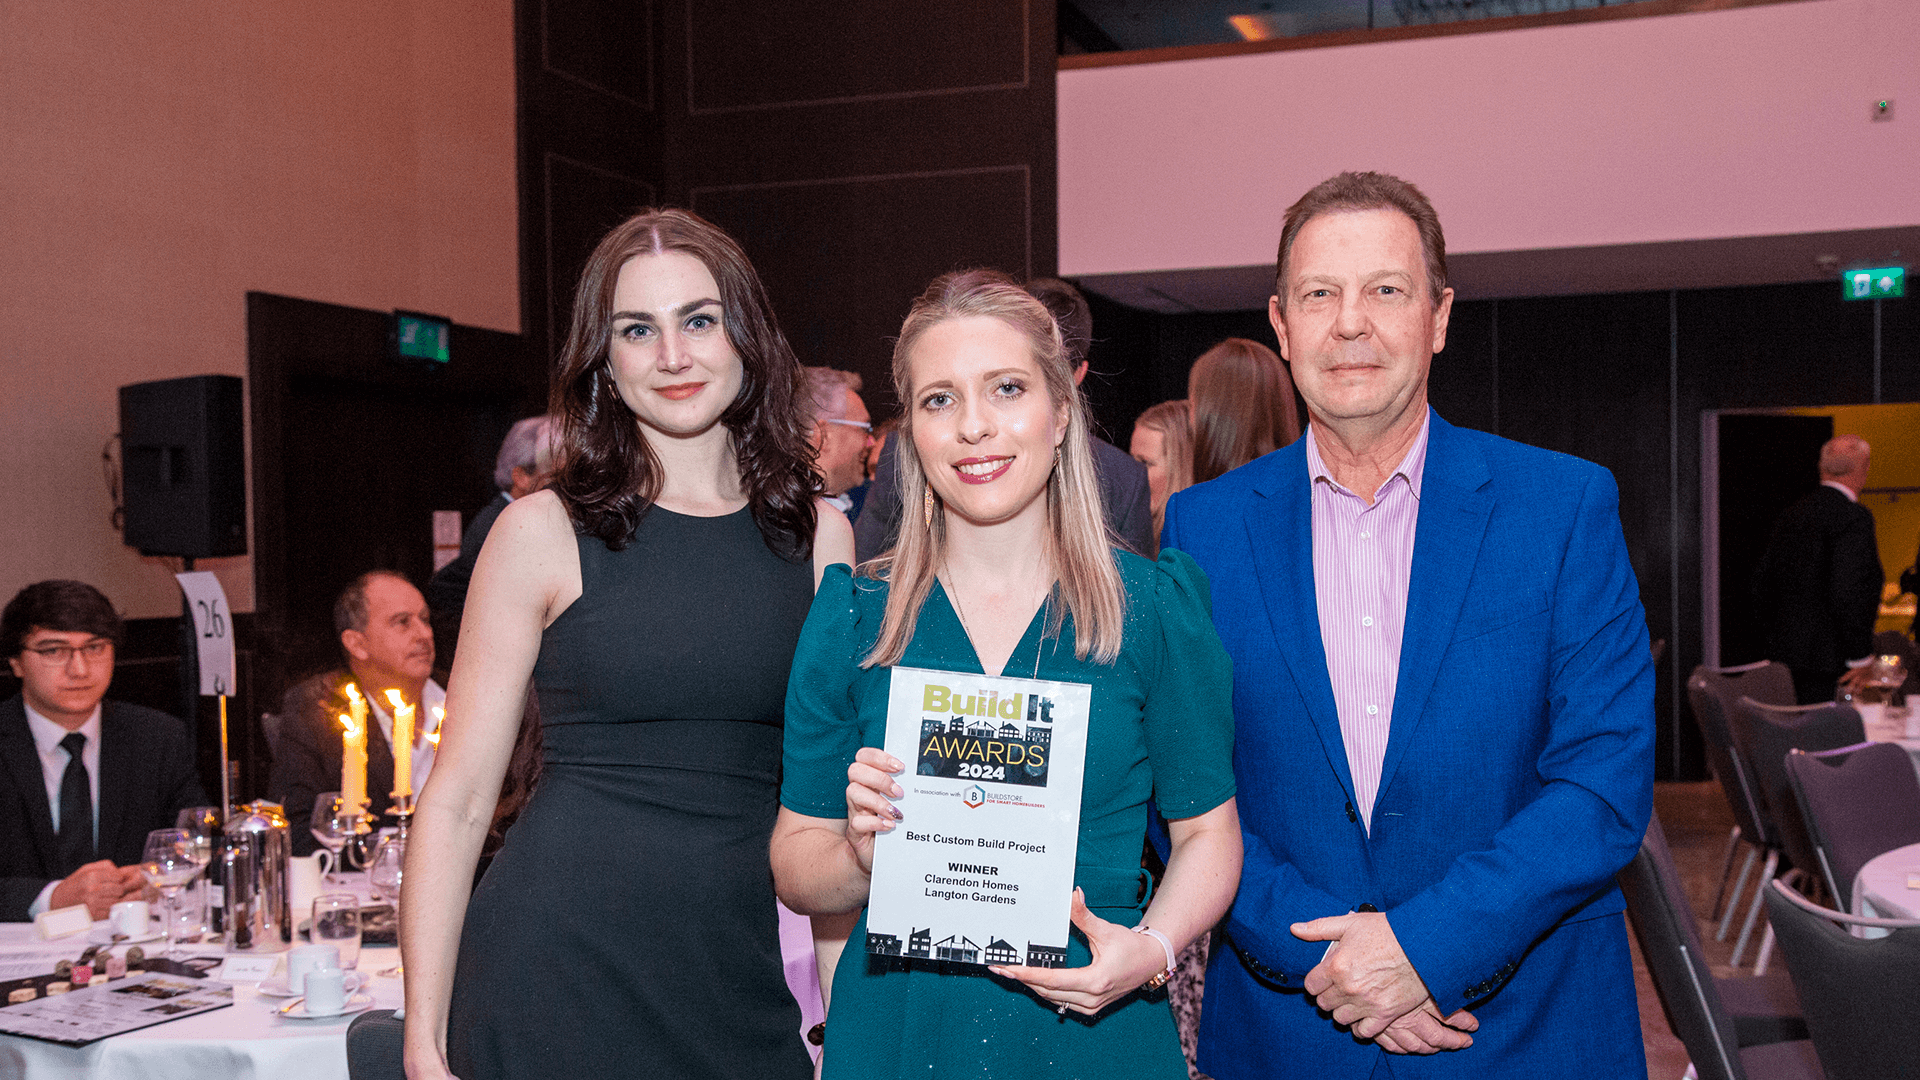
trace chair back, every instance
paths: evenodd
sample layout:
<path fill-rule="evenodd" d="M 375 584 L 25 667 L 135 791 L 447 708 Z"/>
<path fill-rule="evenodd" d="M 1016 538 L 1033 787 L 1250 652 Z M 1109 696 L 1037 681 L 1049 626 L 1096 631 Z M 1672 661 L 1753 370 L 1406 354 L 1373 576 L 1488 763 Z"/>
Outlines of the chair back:
<path fill-rule="evenodd" d="M 394 1010 L 375 1010 L 360 1014 L 349 1024 L 345 1036 L 349 1080 L 405 1080 L 403 1057 L 404 1020 L 394 1015 Z"/>
<path fill-rule="evenodd" d="M 1785 759 L 1790 750 L 1823 751 L 1855 746 L 1866 741 L 1863 722 L 1854 707 L 1834 704 L 1799 706 L 1768 705 L 1743 696 L 1733 715 L 1735 738 L 1741 741 L 1759 788 L 1760 802 L 1772 825 L 1770 832 L 1791 865 L 1809 873 L 1819 873 L 1819 861 L 1788 778 Z"/>
<path fill-rule="evenodd" d="M 1852 892 L 1858 872 L 1870 859 L 1893 849 L 1920 842 L 1920 780 L 1904 747 L 1891 743 L 1872 743 L 1814 754 L 1795 750 L 1786 757 L 1787 772 L 1822 871 L 1839 906 L 1850 911 L 1854 906 Z"/>
<path fill-rule="evenodd" d="M 1687 683 L 1690 704 L 1701 728 L 1710 768 L 1719 784 L 1745 840 L 1763 848 L 1773 843 L 1767 819 L 1762 810 L 1752 771 L 1732 733 L 1728 714 L 1743 695 L 1762 701 L 1775 701 L 1784 685 L 1785 700 L 1779 703 L 1791 703 L 1793 698 L 1790 674 L 1783 665 L 1765 662 L 1737 669 L 1715 669 L 1703 665 L 1694 669 Z"/>
<path fill-rule="evenodd" d="M 1891 1080 L 1914 1077 L 1920 1054 L 1920 974 L 1920 920 L 1861 919 L 1817 906 L 1776 881 L 1765 893 L 1770 921 L 1804 1011 L 1809 1034 L 1828 1080 Z M 1888 926 L 1888 936 L 1875 939 L 1856 938 L 1835 923 Z"/>
<path fill-rule="evenodd" d="M 1701 946 L 1696 920 L 1687 900 L 1656 813 L 1633 861 L 1616 875 L 1628 905 L 1632 925 L 1672 1032 L 1684 1043 L 1700 1080 L 1745 1080 L 1734 1021 L 1721 996 Z"/>

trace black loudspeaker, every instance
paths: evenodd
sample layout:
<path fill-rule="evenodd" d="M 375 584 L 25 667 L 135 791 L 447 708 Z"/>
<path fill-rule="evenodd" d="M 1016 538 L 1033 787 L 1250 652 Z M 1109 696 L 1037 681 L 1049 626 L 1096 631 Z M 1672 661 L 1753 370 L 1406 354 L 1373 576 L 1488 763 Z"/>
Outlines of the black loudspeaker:
<path fill-rule="evenodd" d="M 123 386 L 119 390 L 125 542 L 143 554 L 203 558 L 246 554 L 242 379 L 226 375 L 207 375 Z"/>

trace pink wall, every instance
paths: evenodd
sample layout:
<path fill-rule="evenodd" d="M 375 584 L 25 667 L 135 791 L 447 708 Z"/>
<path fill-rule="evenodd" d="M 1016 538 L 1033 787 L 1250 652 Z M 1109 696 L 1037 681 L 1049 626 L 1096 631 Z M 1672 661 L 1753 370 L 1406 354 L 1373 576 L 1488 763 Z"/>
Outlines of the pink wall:
<path fill-rule="evenodd" d="M 1061 270 L 1068 275 L 1271 264 L 1284 208 L 1316 182 L 1345 169 L 1389 170 L 1421 185 L 1440 210 L 1452 251 L 1484 252 L 1920 225 L 1920 4 L 1910 0 L 1804 0 L 1727 11 L 1214 59 L 1062 71 L 1059 81 Z M 1889 95 L 1898 102 L 1892 122 L 1869 122 L 1870 102 Z"/>
<path fill-rule="evenodd" d="M 374 309 L 409 307 L 508 332 L 518 331 L 512 12 L 510 0 L 356 0 L 287 4 L 200 0 L 161 4 L 63 0 L 0 6 L 0 342 L 0 603 L 24 583 L 53 576 L 82 578 L 101 586 L 130 617 L 178 614 L 179 602 L 167 565 L 137 556 L 112 532 L 99 452 L 117 426 L 117 386 L 136 381 L 206 373 L 246 374 L 244 293 L 261 290 Z M 253 608 L 250 561 L 212 560 L 236 611 Z"/>

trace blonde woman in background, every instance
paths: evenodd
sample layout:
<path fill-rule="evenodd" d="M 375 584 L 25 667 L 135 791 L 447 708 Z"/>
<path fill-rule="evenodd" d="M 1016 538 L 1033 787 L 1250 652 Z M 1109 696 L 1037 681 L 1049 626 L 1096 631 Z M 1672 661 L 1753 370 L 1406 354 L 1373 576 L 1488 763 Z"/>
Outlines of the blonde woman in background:
<path fill-rule="evenodd" d="M 1147 467 L 1154 542 L 1157 549 L 1166 503 L 1170 495 L 1191 485 L 1193 481 L 1192 413 L 1189 400 L 1182 399 L 1160 403 L 1145 410 L 1136 420 L 1130 443 L 1130 454 Z"/>

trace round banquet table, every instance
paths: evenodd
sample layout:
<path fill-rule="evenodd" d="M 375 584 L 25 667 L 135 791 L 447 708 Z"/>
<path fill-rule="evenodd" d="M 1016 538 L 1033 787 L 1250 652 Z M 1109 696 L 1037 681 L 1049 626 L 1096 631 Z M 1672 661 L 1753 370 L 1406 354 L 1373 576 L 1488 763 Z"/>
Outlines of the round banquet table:
<path fill-rule="evenodd" d="M 1869 861 L 1860 871 L 1855 881 L 1853 891 L 1855 914 L 1884 918 L 1920 918 L 1920 844 L 1911 844 L 1882 854 Z"/>
<path fill-rule="evenodd" d="M 343 1080 L 347 1075 L 345 1032 L 355 1013 L 319 1020 L 290 1020 L 272 1012 L 286 1000 L 259 995 L 255 982 L 234 982 L 234 1005 L 105 1039 L 78 1048 L 0 1033 L 0 1075 L 28 1080 L 254 1080 Z M 30 923 L 0 923 L 0 962 L 62 950 L 67 958 L 75 958 L 89 945 L 86 934 L 42 942 Z M 363 947 L 356 967 L 370 979 L 363 991 L 373 997 L 375 1009 L 399 1007 L 403 999 L 401 979 L 378 976 L 399 963 L 399 950 L 393 947 Z M 182 958 L 224 955 L 217 943 L 181 945 Z M 360 880 L 340 891 L 358 891 L 365 901 L 364 875 L 347 875 Z M 165 950 L 164 940 L 141 945 L 155 956 Z"/>
<path fill-rule="evenodd" d="M 1867 738 L 1872 741 L 1896 743 L 1908 751 L 1917 771 L 1920 771 L 1920 701 L 1911 701 L 1908 705 L 1898 708 L 1881 705 L 1858 706 Z"/>
<path fill-rule="evenodd" d="M 293 1020 L 272 1012 L 286 1000 L 260 995 L 254 982 L 234 982 L 234 1005 L 105 1039 L 80 1048 L 0 1033 L 0 1077 L 39 1080 L 342 1080 L 348 1076 L 344 1034 L 355 1013 L 320 1020 Z M 802 1031 L 824 1018 L 808 920 L 780 907 L 784 965 L 788 983 L 802 1007 Z M 88 935 L 77 934 L 53 941 L 40 941 L 31 923 L 0 923 L 0 966 L 53 953 L 72 960 L 88 947 Z M 398 948 L 366 946 L 362 949 L 356 969 L 370 977 L 364 991 L 373 997 L 373 1009 L 397 1009 L 403 1002 L 402 980 L 377 975 L 399 964 Z M 182 958 L 225 955 L 216 945 L 182 945 Z M 348 874 L 349 884 L 336 891 L 355 891 L 368 903 L 364 874 Z M 164 940 L 141 946 L 156 956 L 165 949 Z M 51 970 L 56 959 L 47 959 L 42 970 Z"/>

